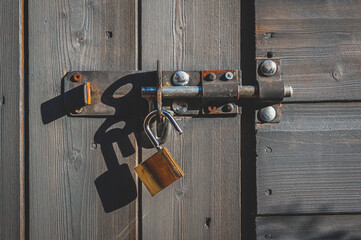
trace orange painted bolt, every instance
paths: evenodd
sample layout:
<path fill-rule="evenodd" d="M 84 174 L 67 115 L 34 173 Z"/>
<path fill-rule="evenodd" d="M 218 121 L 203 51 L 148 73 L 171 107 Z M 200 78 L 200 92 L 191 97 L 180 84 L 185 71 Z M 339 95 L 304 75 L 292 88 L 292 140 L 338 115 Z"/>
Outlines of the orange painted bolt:
<path fill-rule="evenodd" d="M 82 79 L 82 75 L 79 73 L 77 73 L 73 75 L 72 79 L 77 82 L 81 81 Z"/>

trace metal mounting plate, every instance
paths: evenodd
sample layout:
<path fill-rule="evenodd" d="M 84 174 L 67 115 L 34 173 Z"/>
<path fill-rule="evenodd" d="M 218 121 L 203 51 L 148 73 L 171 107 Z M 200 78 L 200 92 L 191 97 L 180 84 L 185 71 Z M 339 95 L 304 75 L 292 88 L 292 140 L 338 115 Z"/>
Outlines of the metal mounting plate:
<path fill-rule="evenodd" d="M 69 72 L 63 79 L 64 86 L 63 91 L 65 109 L 71 116 L 94 117 L 103 117 L 114 116 L 127 117 L 143 115 L 155 108 L 154 102 L 145 100 L 141 96 L 141 90 L 142 86 L 157 86 L 157 71 L 119 71 L 115 72 L 101 71 L 78 71 L 76 72 Z M 163 108 L 166 110 L 172 110 L 172 103 L 176 100 L 188 103 L 188 111 L 182 114 L 175 113 L 175 115 L 182 116 L 198 116 L 202 117 L 211 116 L 233 116 L 240 113 L 240 108 L 231 101 L 225 102 L 200 99 L 187 99 L 177 98 L 175 99 L 163 99 Z M 223 83 L 228 84 L 240 84 L 240 72 L 223 70 L 217 70 L 215 71 L 187 71 L 190 77 L 189 82 L 187 86 L 202 86 L 213 84 L 217 84 L 221 87 Z M 91 105 L 77 103 L 85 98 L 84 91 L 80 90 L 87 81 L 91 83 Z M 163 87 L 172 86 L 172 77 L 176 71 L 162 71 L 162 83 Z M 226 72 L 232 72 L 234 75 L 234 79 L 226 81 L 222 78 Z M 217 78 L 213 81 L 207 81 L 206 78 L 209 73 L 215 73 Z M 75 75 L 80 76 L 80 78 L 74 78 Z"/>

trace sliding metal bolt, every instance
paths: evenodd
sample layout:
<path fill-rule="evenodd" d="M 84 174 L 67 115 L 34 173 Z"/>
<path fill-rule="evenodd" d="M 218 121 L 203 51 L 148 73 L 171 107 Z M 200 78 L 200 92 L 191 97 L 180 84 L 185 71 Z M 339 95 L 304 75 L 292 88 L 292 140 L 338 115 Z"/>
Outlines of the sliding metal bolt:
<path fill-rule="evenodd" d="M 262 75 L 266 76 L 267 77 L 273 76 L 277 71 L 277 65 L 274 61 L 270 60 L 265 60 L 260 64 L 259 69 Z"/>
<path fill-rule="evenodd" d="M 188 84 L 189 82 L 189 76 L 186 72 L 182 71 L 177 71 L 173 76 L 172 81 L 173 79 L 173 84 L 177 86 L 184 86 Z"/>

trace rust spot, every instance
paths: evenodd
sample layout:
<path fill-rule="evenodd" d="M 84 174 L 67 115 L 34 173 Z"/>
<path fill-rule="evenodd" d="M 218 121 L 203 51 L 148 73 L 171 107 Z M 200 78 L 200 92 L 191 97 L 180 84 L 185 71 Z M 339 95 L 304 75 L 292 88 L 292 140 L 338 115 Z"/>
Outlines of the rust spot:
<path fill-rule="evenodd" d="M 204 79 L 207 75 L 211 73 L 218 74 L 229 72 L 233 73 L 234 75 L 235 71 L 233 70 L 205 70 L 207 71 L 202 71 L 202 79 Z"/>
<path fill-rule="evenodd" d="M 78 82 L 82 80 L 82 75 L 79 73 L 77 73 L 72 76 L 72 80 Z"/>
<path fill-rule="evenodd" d="M 211 112 L 212 112 L 216 110 L 216 106 L 208 106 L 208 111 Z"/>

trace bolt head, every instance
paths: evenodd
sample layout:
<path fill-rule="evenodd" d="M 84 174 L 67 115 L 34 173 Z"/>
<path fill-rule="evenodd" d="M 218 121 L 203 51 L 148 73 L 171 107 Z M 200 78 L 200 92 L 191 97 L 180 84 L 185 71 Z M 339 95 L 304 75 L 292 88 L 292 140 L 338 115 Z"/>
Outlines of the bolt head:
<path fill-rule="evenodd" d="M 266 76 L 267 77 L 273 76 L 277 71 L 277 65 L 274 61 L 270 60 L 265 60 L 260 64 L 259 69 L 262 75 Z"/>
<path fill-rule="evenodd" d="M 83 112 L 83 108 L 80 108 L 73 111 L 77 114 L 79 114 Z"/>
<path fill-rule="evenodd" d="M 232 72 L 228 72 L 226 73 L 225 74 L 225 78 L 228 80 L 232 80 L 234 76 Z"/>
<path fill-rule="evenodd" d="M 179 86 L 184 86 L 188 84 L 189 82 L 189 76 L 186 72 L 182 71 L 177 71 L 173 76 L 172 80 L 174 85 Z"/>
<path fill-rule="evenodd" d="M 181 101 L 173 101 L 172 106 L 172 110 L 173 108 L 174 112 L 180 115 L 181 115 L 187 112 L 188 108 L 188 103 Z"/>
<path fill-rule="evenodd" d="M 259 115 L 259 119 L 263 122 L 269 122 L 273 121 L 276 117 L 276 111 L 274 107 L 270 106 L 263 108 L 259 110 L 258 115 Z"/>
<path fill-rule="evenodd" d="M 216 80 L 216 74 L 214 73 L 209 73 L 208 76 L 208 80 L 212 80 L 210 81 Z"/>
<path fill-rule="evenodd" d="M 232 112 L 234 108 L 232 104 L 227 104 L 223 106 L 222 109 L 223 112 Z"/>
<path fill-rule="evenodd" d="M 79 73 L 77 73 L 73 75 L 72 78 L 73 81 L 78 82 L 82 80 L 82 75 Z"/>

